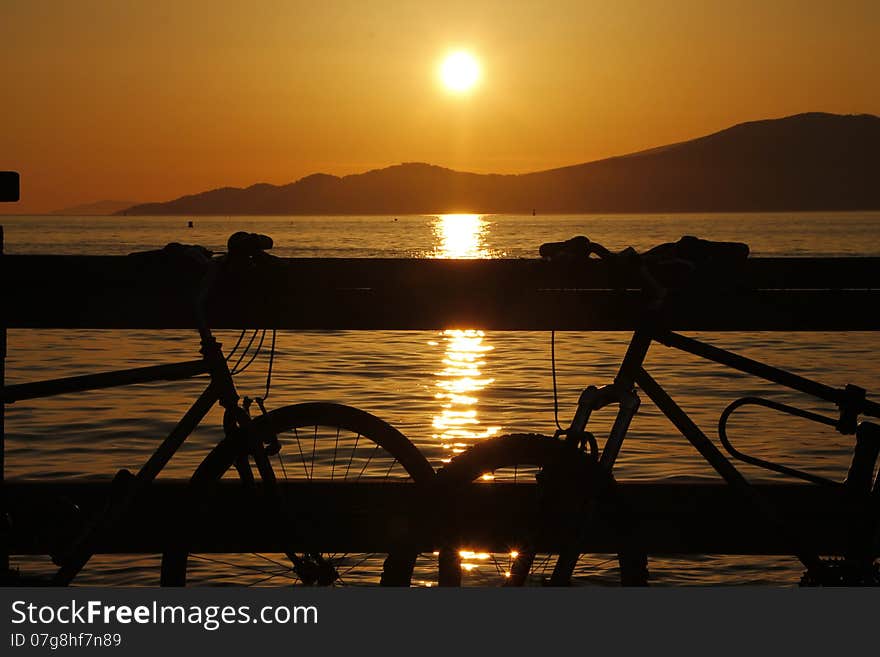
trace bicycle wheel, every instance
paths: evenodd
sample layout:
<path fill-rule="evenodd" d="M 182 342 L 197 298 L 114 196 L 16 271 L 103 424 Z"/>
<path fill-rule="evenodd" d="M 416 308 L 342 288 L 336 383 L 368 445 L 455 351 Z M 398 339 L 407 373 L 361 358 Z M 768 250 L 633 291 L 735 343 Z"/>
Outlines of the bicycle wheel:
<path fill-rule="evenodd" d="M 271 458 L 278 481 L 295 481 L 355 483 L 369 481 L 427 483 L 434 475 L 433 469 L 423 455 L 403 434 L 386 422 L 364 411 L 336 403 L 302 403 L 273 410 L 251 421 L 248 433 L 255 436 L 276 435 L 279 449 Z M 181 585 L 188 579 L 200 582 L 214 578 L 246 585 L 279 583 L 292 584 L 358 584 L 409 585 L 417 552 L 403 548 L 385 553 L 328 554 L 319 552 L 275 554 L 199 555 L 180 550 L 167 551 L 163 556 L 162 584 Z M 246 483 L 253 480 L 240 444 L 227 438 L 216 446 L 198 468 L 192 478 L 194 487 L 215 482 L 228 473 L 236 473 Z M 194 562 L 200 572 L 193 576 Z"/>
<path fill-rule="evenodd" d="M 546 512 L 551 511 L 558 517 L 567 515 L 570 522 L 573 542 L 602 480 L 609 478 L 588 454 L 567 445 L 559 439 L 533 434 L 511 434 L 490 439 L 475 445 L 453 459 L 437 473 L 435 482 L 442 493 L 478 481 L 491 485 L 539 483 L 534 489 L 537 500 L 535 517 L 527 518 L 520 538 L 521 544 L 504 553 L 485 552 L 475 547 L 448 546 L 438 552 L 438 582 L 441 586 L 488 585 L 518 586 L 548 583 L 563 585 L 569 582 L 579 556 L 575 553 L 536 553 L 530 543 L 542 530 L 541 524 L 547 520 Z M 554 574 L 547 579 L 552 568 Z"/>

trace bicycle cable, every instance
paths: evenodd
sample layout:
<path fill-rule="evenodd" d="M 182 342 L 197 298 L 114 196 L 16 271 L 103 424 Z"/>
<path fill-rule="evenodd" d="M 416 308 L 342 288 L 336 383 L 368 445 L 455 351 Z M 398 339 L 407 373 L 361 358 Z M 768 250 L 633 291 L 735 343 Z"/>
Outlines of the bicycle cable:
<path fill-rule="evenodd" d="M 267 331 L 264 328 L 260 334 L 260 339 L 253 353 L 245 364 L 239 368 L 236 366 L 232 373 L 233 375 L 237 375 L 243 372 L 250 367 L 250 366 L 256 359 L 260 355 Z"/>
<path fill-rule="evenodd" d="M 272 329 L 272 338 L 269 356 L 266 379 L 265 390 L 262 400 L 264 402 L 269 397 L 271 385 L 272 373 L 275 353 L 277 329 Z"/>
<path fill-rule="evenodd" d="M 232 373 L 234 374 L 238 373 L 238 369 L 244 358 L 248 355 L 256 337 L 259 332 L 259 329 L 255 329 L 247 343 L 242 352 L 239 356 L 236 362 L 232 368 Z"/>
<path fill-rule="evenodd" d="M 227 362 L 232 358 L 237 351 L 243 339 L 247 329 L 242 329 L 235 344 L 232 348 L 227 354 L 225 358 Z"/>
<path fill-rule="evenodd" d="M 555 351 L 555 330 L 551 330 L 551 368 L 552 374 L 554 419 L 556 426 L 559 432 L 563 432 L 559 419 L 558 389 L 557 386 L 556 360 Z"/>

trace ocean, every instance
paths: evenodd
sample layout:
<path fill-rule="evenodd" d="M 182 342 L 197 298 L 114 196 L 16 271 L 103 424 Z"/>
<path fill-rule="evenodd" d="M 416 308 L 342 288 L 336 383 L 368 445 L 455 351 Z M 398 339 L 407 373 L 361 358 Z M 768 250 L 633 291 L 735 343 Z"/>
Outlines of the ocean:
<path fill-rule="evenodd" d="M 642 249 L 689 234 L 711 239 L 747 242 L 755 256 L 880 256 L 880 212 L 855 213 L 710 214 L 545 216 L 466 215 L 303 217 L 114 217 L 2 216 L 6 254 L 124 254 L 177 241 L 221 250 L 229 233 L 243 229 L 273 236 L 275 256 L 443 258 L 536 257 L 539 244 L 583 234 L 615 250 L 630 245 Z M 279 332 L 269 408 L 305 401 L 334 401 L 365 409 L 395 426 L 423 452 L 435 469 L 474 442 L 509 432 L 554 432 L 549 333 L 439 329 L 435 331 L 329 332 Z M 136 470 L 204 388 L 203 380 L 148 384 L 15 404 L 6 410 L 6 475 L 11 479 L 49 480 L 107 478 L 123 467 Z M 6 381 L 12 383 L 196 358 L 199 345 L 195 332 L 9 330 Z M 689 334 L 835 386 L 853 383 L 874 391 L 880 389 L 880 370 L 876 363 L 880 337 L 877 333 L 753 333 Z M 719 412 L 738 396 L 754 394 L 832 414 L 828 405 L 656 345 L 649 356 L 647 367 L 713 439 Z M 740 449 L 838 479 L 844 477 L 854 440 L 826 428 L 765 411 L 745 411 L 730 427 Z M 715 477 L 714 473 L 648 402 L 644 401 L 619 458 L 616 474 L 620 481 Z M 665 555 L 650 558 L 651 582 L 658 584 L 796 584 L 802 567 L 793 558 Z M 583 387 L 610 382 L 627 344 L 628 334 L 563 332 L 555 336 L 560 420 L 567 425 Z M 77 582 L 104 585 L 150 585 L 158 582 L 157 557 L 95 557 Z M 214 412 L 182 448 L 161 476 L 187 478 L 220 436 L 220 415 Z M 477 546 L 465 546 L 465 583 L 481 585 L 505 568 L 501 555 L 487 555 Z M 618 576 L 614 555 L 584 555 L 577 570 L 578 584 L 613 584 Z M 227 564 L 201 560 L 190 569 L 193 582 L 257 583 L 253 573 L 241 575 Z M 241 394 L 262 395 L 267 365 L 265 350 L 236 380 Z M 432 555 L 425 555 L 417 567 L 416 584 L 433 584 Z M 741 470 L 752 480 L 770 480 L 769 473 L 744 465 Z M 597 435 L 609 427 L 609 413 L 595 416 Z M 224 330 L 217 335 L 228 349 L 239 334 Z M 45 560 L 13 559 L 22 566 L 47 568 Z M 360 564 L 349 577 L 354 582 L 370 579 Z M 290 579 L 269 577 L 265 584 L 283 584 Z"/>

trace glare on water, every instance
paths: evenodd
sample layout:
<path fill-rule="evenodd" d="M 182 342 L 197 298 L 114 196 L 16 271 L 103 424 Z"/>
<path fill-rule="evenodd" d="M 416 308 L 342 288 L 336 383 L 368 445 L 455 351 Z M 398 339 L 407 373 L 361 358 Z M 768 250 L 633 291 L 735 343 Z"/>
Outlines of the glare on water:
<path fill-rule="evenodd" d="M 538 245 L 583 233 L 615 250 L 631 244 L 640 250 L 690 233 L 711 239 L 748 241 L 755 256 L 880 256 L 880 213 L 796 214 L 541 216 L 460 215 L 381 217 L 200 217 L 190 229 L 186 217 L 3 217 L 7 253 L 124 254 L 178 241 L 221 250 L 230 232 L 241 229 L 273 235 L 276 255 L 290 257 L 429 257 L 444 258 L 535 257 Z M 547 332 L 481 331 L 470 326 L 448 326 L 439 331 L 375 331 L 279 332 L 270 407 L 309 401 L 335 401 L 366 409 L 400 429 L 437 468 L 467 446 L 510 431 L 553 433 L 553 397 Z M 6 418 L 6 474 L 11 478 L 51 480 L 112 476 L 119 468 L 138 469 L 203 389 L 205 380 L 188 380 L 97 391 L 8 406 Z M 191 331 L 88 331 L 10 330 L 6 382 L 14 383 L 197 358 L 199 338 Z M 867 388 L 874 397 L 880 386 L 876 358 L 880 345 L 878 333 L 751 333 L 694 336 L 838 387 L 849 382 Z M 649 355 L 649 369 L 713 439 L 719 413 L 733 398 L 756 393 L 819 412 L 834 412 L 817 403 L 658 346 Z M 850 438 L 761 410 L 742 413 L 731 426 L 735 443 L 757 455 L 838 479 L 845 476 L 853 446 Z M 704 461 L 645 400 L 615 468 L 620 481 L 715 477 Z M 626 347 L 628 334 L 561 332 L 556 343 L 560 419 L 568 422 L 583 387 L 612 380 Z M 707 556 L 651 559 L 651 582 L 671 584 L 727 582 L 790 583 L 799 577 L 800 566 L 789 558 Z M 157 583 L 155 558 L 101 557 L 84 574 L 84 583 Z M 212 413 L 172 460 L 162 477 L 188 477 L 222 435 L 220 414 Z M 487 553 L 482 545 L 462 545 L 463 579 L 475 583 L 506 572 L 514 555 Z M 265 384 L 266 362 L 261 358 L 235 381 L 242 394 L 260 394 Z M 615 561 L 602 556 L 591 567 L 603 581 L 614 581 Z M 594 416 L 597 438 L 607 435 L 614 409 Z M 198 564 L 206 582 L 217 581 L 211 564 Z M 237 335 L 218 330 L 218 338 L 229 348 Z M 748 478 L 767 477 L 765 472 L 744 466 Z M 435 562 L 418 578 L 430 583 Z M 508 475 L 497 472 L 494 486 Z"/>
<path fill-rule="evenodd" d="M 430 341 L 429 346 L 442 347 L 441 369 L 435 373 L 436 399 L 440 405 L 431 424 L 436 431 L 434 435 L 448 455 L 442 460 L 447 463 L 454 455 L 462 452 L 475 442 L 496 435 L 501 429 L 497 426 L 483 426 L 478 415 L 479 394 L 494 382 L 493 378 L 483 375 L 487 359 L 494 347 L 489 343 L 483 331 L 471 329 L 448 329 L 441 332 L 439 341 Z M 437 239 L 435 258 L 467 258 L 490 257 L 484 242 L 486 221 L 479 214 L 449 214 L 438 216 L 434 225 L 434 232 Z"/>
<path fill-rule="evenodd" d="M 464 328 L 443 330 L 439 342 L 431 341 L 430 345 L 443 347 L 442 368 L 435 373 L 436 399 L 440 404 L 439 411 L 433 418 L 434 438 L 439 441 L 446 454 L 442 460 L 444 464 L 475 443 L 499 434 L 501 426 L 485 425 L 480 420 L 478 407 L 481 393 L 494 383 L 494 379 L 483 374 L 489 357 L 494 348 L 489 342 L 484 331 Z M 491 257 L 490 250 L 486 248 L 484 238 L 487 224 L 480 214 L 450 214 L 438 216 L 434 228 L 437 244 L 434 258 L 478 258 Z M 470 549 L 460 549 L 459 554 L 463 571 L 469 573 L 488 566 L 492 555 Z M 491 480 L 492 474 L 486 473 L 483 480 Z"/>
<path fill-rule="evenodd" d="M 493 257 L 492 253 L 485 244 L 485 240 L 488 224 L 482 215 L 476 214 L 445 214 L 437 217 L 433 227 L 435 239 L 435 249 L 433 256 L 439 258 L 484 258 Z"/>
<path fill-rule="evenodd" d="M 441 370 L 435 373 L 437 390 L 435 397 L 440 403 L 439 412 L 434 416 L 432 425 L 438 432 L 435 436 L 441 443 L 444 450 L 448 450 L 452 455 L 460 453 L 476 441 L 490 437 L 501 431 L 499 426 L 483 426 L 478 415 L 479 394 L 493 383 L 494 379 L 482 375 L 481 370 L 486 364 L 486 358 L 494 347 L 486 343 L 484 331 L 470 329 L 454 329 L 441 332 L 444 351 Z"/>

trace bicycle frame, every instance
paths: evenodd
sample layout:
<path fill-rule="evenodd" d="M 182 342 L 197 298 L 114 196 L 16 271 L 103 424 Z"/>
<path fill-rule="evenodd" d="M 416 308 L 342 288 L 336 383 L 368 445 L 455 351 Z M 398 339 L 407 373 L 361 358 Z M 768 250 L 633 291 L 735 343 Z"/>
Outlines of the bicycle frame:
<path fill-rule="evenodd" d="M 136 478 L 142 481 L 150 481 L 158 474 L 190 434 L 218 400 L 225 407 L 237 405 L 238 397 L 232 378 L 218 344 L 208 329 L 201 330 L 203 359 L 161 365 L 136 368 L 8 386 L 4 388 L 3 397 L 4 404 L 71 393 L 151 382 L 181 380 L 205 374 L 211 374 L 211 381 L 208 386 L 140 470 Z"/>
<path fill-rule="evenodd" d="M 836 404 L 840 409 L 840 418 L 835 427 L 843 433 L 855 433 L 859 414 L 880 416 L 880 404 L 866 400 L 864 389 L 849 385 L 842 389 L 837 389 L 688 337 L 651 326 L 649 321 L 635 331 L 613 383 L 601 388 L 590 386 L 582 392 L 574 419 L 565 434 L 568 444 L 583 445 L 589 440 L 593 445 L 595 440 L 586 430 L 592 412 L 613 403 L 619 404 L 619 410 L 599 459 L 600 466 L 610 473 L 613 469 L 629 427 L 640 405 L 637 388 L 641 389 L 724 480 L 758 510 L 786 537 L 795 554 L 808 569 L 820 565 L 819 556 L 801 548 L 795 535 L 758 494 L 756 490 L 688 415 L 644 368 L 644 362 L 653 341 L 665 345 Z"/>
<path fill-rule="evenodd" d="M 180 380 L 204 374 L 210 374 L 210 383 L 135 475 L 123 469 L 114 478 L 114 493 L 103 513 L 84 529 L 67 553 L 55 559 L 60 567 L 53 580 L 54 584 L 66 585 L 77 575 L 91 557 L 90 543 L 96 534 L 108 528 L 123 514 L 137 494 L 154 480 L 218 401 L 239 427 L 247 421 L 247 413 L 238 405 L 239 397 L 220 345 L 207 327 L 200 327 L 202 359 L 189 361 L 36 382 L 5 387 L 3 391 L 3 405 L 25 400 L 50 397 L 70 393 L 158 381 Z M 264 473 L 260 466 L 261 474 L 268 477 L 273 473 Z M 228 433 L 230 427 L 223 421 Z"/>

